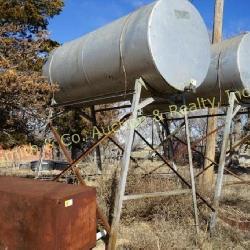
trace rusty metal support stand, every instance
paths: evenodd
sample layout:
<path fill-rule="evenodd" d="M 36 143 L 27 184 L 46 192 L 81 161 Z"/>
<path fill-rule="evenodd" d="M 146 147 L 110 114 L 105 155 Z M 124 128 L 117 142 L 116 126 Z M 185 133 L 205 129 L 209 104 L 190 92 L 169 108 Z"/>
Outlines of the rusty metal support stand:
<path fill-rule="evenodd" d="M 116 129 L 112 130 L 111 132 L 105 135 L 104 135 L 96 142 L 85 151 L 75 160 L 64 170 L 57 176 L 54 179 L 54 181 L 58 180 L 61 176 L 69 170 L 76 166 L 77 164 L 85 158 L 96 149 L 97 146 L 101 144 L 101 143 L 107 139 L 119 129 L 122 125 L 130 116 L 130 114 L 126 114 L 121 120 L 120 118 L 119 124 Z"/>
<path fill-rule="evenodd" d="M 108 139 L 122 151 L 122 155 L 124 153 L 124 149 L 115 139 L 110 136 Z M 137 167 L 140 167 L 138 162 L 134 157 L 130 156 L 130 159 L 135 163 Z"/>
<path fill-rule="evenodd" d="M 233 149 L 241 145 L 245 142 L 250 138 L 250 135 L 246 135 L 248 136 L 245 136 L 242 140 L 231 147 L 231 149 L 226 152 L 227 156 L 231 151 Z M 210 159 L 208 159 L 211 163 L 207 168 L 203 170 L 194 177 L 197 178 L 204 172 L 209 168 L 214 165 L 218 167 L 220 166 L 215 162 Z M 225 171 L 232 175 L 236 178 L 242 181 L 242 182 L 246 182 L 244 180 L 225 167 Z M 204 155 L 201 153 L 200 153 L 200 154 Z M 203 156 L 204 158 L 206 157 L 204 156 Z"/>
<path fill-rule="evenodd" d="M 192 189 L 192 187 L 190 183 L 177 171 L 173 168 L 172 164 L 165 159 L 158 151 L 154 149 L 148 141 L 136 130 L 135 131 L 135 132 L 145 143 L 148 147 L 152 149 L 159 158 L 160 159 L 172 170 L 185 185 L 191 189 Z M 208 208 L 210 208 L 213 212 L 214 210 L 214 209 L 212 205 L 200 194 L 196 191 L 196 195 L 202 200 L 204 204 L 206 204 Z"/>
<path fill-rule="evenodd" d="M 216 129 L 210 133 L 206 135 L 200 139 L 197 140 L 192 143 L 192 149 L 196 149 L 194 148 L 201 142 L 205 140 L 215 133 L 216 133 L 221 129 L 225 126 L 224 125 L 222 126 L 221 126 Z M 176 157 L 180 155 L 181 153 L 185 152 L 186 148 L 187 145 L 177 137 L 175 135 L 174 138 L 180 142 L 185 146 L 180 149 L 179 150 L 175 156 Z M 209 159 L 211 159 L 205 156 L 204 158 Z"/>
<path fill-rule="evenodd" d="M 203 153 L 197 150 L 192 146 L 192 151 L 197 153 L 201 155 L 204 159 L 208 159 L 207 160 L 212 163 L 208 166 L 208 167 L 204 169 L 199 173 L 194 177 L 197 178 L 210 168 L 213 166 L 215 166 L 219 167 L 219 166 L 216 162 L 209 158 L 203 155 Z M 227 155 L 232 151 L 230 150 L 241 145 L 250 137 L 250 135 L 249 135 L 245 137 L 244 137 L 241 141 L 232 146 L 232 148 L 226 152 Z M 225 171 L 227 172 L 236 178 L 244 182 L 244 180 L 225 167 Z M 187 144 L 178 138 L 179 137 L 174 136 L 175 139 L 185 145 L 187 145 Z"/>
<path fill-rule="evenodd" d="M 108 135 L 108 140 L 110 141 L 119 148 L 122 152 L 123 155 L 124 152 L 124 148 L 117 142 L 115 138 L 111 137 L 113 136 L 111 134 L 109 137 Z M 84 112 L 82 112 L 81 115 L 90 122 L 92 122 L 92 118 Z M 140 167 L 139 164 L 136 159 L 131 156 L 132 157 L 130 157 L 133 162 L 138 166 L 136 167 Z M 96 124 L 96 128 L 101 131 L 101 128 L 97 125 Z M 102 111 L 107 111 L 111 109 L 105 109 Z M 131 106 L 132 105 L 128 106 L 131 107 Z M 95 111 L 96 113 L 98 112 L 96 111 Z M 126 106 L 125 108 L 127 108 Z"/>
<path fill-rule="evenodd" d="M 222 191 L 223 183 L 224 172 L 226 159 L 227 149 L 228 148 L 230 132 L 233 118 L 239 111 L 241 107 L 239 104 L 234 110 L 234 106 L 236 99 L 235 93 L 231 92 L 233 93 L 230 93 L 229 102 L 229 107 L 227 111 L 227 114 L 225 124 L 222 147 L 221 152 L 217 177 L 215 189 L 215 191 L 213 203 L 215 210 L 216 211 L 213 211 L 211 215 L 210 227 L 210 231 L 212 234 L 216 225 L 216 219 L 218 212 L 219 207 L 219 203 Z"/>
<path fill-rule="evenodd" d="M 72 164 L 73 162 L 73 161 L 69 152 L 63 143 L 58 133 L 50 122 L 49 125 L 49 126 L 54 137 L 56 141 L 62 150 L 65 157 L 69 164 Z M 101 210 L 99 206 L 97 204 L 97 216 L 100 221 L 100 222 L 104 227 L 106 231 L 110 234 L 111 229 L 107 219 L 103 212 Z M 78 168 L 74 166 L 72 169 L 76 176 L 79 182 L 82 186 L 86 186 L 86 184 Z"/>

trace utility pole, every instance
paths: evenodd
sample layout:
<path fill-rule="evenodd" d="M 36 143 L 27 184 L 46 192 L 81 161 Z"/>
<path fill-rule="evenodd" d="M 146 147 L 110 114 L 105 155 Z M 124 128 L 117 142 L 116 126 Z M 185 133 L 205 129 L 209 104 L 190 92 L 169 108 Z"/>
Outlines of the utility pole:
<path fill-rule="evenodd" d="M 222 41 L 223 27 L 223 22 L 224 4 L 224 0 L 215 0 L 215 8 L 214 21 L 213 34 L 212 43 L 214 44 L 218 43 Z M 205 153 L 206 159 L 210 159 L 215 160 L 216 147 L 216 143 L 217 133 L 213 133 L 212 135 L 207 138 L 206 147 L 206 151 Z M 205 171 L 204 173 L 201 180 L 202 185 L 201 186 L 205 189 L 209 189 L 213 187 L 214 185 L 214 168 L 212 167 Z M 207 134 L 209 134 L 217 128 L 217 117 L 215 116 L 213 117 L 208 118 L 207 125 Z M 208 115 L 214 115 L 218 113 L 218 108 L 209 108 L 208 113 Z M 208 167 L 211 163 L 210 161 L 206 160 L 205 159 L 204 168 Z"/>

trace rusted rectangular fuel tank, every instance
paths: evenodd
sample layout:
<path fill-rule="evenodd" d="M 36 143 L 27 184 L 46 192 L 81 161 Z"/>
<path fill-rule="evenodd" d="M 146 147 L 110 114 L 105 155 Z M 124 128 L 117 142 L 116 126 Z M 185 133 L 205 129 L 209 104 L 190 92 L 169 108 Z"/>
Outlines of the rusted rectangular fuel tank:
<path fill-rule="evenodd" d="M 0 177 L 0 249 L 17 250 L 65 250 L 92 249 L 96 243 L 96 193 L 95 188 L 70 185 L 53 182 L 48 182 L 10 177 Z"/>

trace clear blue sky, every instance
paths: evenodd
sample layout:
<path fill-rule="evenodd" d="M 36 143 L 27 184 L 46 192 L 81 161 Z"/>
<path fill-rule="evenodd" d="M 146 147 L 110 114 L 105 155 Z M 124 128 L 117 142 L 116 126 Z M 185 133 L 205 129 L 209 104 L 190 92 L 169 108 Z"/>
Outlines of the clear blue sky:
<path fill-rule="evenodd" d="M 122 16 L 143 5 L 154 1 L 152 0 L 65 0 L 65 6 L 63 12 L 59 15 L 50 20 L 49 29 L 52 39 L 53 39 L 61 43 L 77 38 Z M 224 36 L 225 37 L 229 37 L 244 31 L 250 31 L 250 0 L 225 0 Z M 197 7 L 204 19 L 207 25 L 209 30 L 212 30 L 213 16 L 214 0 L 192 0 L 193 4 Z"/>

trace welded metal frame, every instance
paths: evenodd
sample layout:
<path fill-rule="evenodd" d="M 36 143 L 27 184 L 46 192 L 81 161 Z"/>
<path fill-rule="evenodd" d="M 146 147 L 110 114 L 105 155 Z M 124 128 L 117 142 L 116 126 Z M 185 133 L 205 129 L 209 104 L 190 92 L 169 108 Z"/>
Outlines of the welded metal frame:
<path fill-rule="evenodd" d="M 134 135 L 135 133 L 141 137 L 145 143 L 152 147 L 140 133 L 134 128 L 130 129 L 129 144 L 128 142 L 126 147 L 124 150 L 112 137 L 112 131 L 110 134 L 103 136 L 98 140 L 78 157 L 77 159 L 73 161 L 70 156 L 68 151 L 61 141 L 60 137 L 50 122 L 50 127 L 53 134 L 55 138 L 62 150 L 66 158 L 70 164 L 67 168 L 54 178 L 54 182 L 55 181 L 59 180 L 61 176 L 71 169 L 72 169 L 81 185 L 86 185 L 82 177 L 78 168 L 77 169 L 77 164 L 93 151 L 106 139 L 110 140 L 121 149 L 124 153 L 123 170 L 123 174 L 121 177 L 121 183 L 118 194 L 115 209 L 116 212 L 114 216 L 115 222 L 113 222 L 111 229 L 107 219 L 98 207 L 97 213 L 100 220 L 105 229 L 110 237 L 109 245 L 110 249 L 115 249 L 116 241 L 120 218 L 121 217 L 122 205 L 124 200 L 137 199 L 165 196 L 176 195 L 181 195 L 186 194 L 190 192 L 189 190 L 177 190 L 169 192 L 162 192 L 147 194 L 127 196 L 124 195 L 127 175 L 130 159 L 136 162 L 136 160 L 131 157 L 131 152 Z M 153 98 L 149 98 L 139 103 L 141 90 L 144 83 L 142 79 L 137 79 L 135 86 L 134 98 L 132 106 L 132 112 L 124 116 L 121 120 L 125 121 L 129 119 L 136 119 L 138 116 L 138 111 L 153 102 L 155 100 Z M 188 181 L 179 174 L 172 165 L 155 150 L 155 151 L 165 164 L 167 164 L 180 179 L 192 190 L 193 190 L 193 185 L 190 185 Z M 195 191 L 192 192 L 195 193 L 204 203 L 213 210 L 212 206 L 199 194 Z M 86 118 L 91 118 L 86 115 Z M 195 213 L 197 216 L 197 209 Z M 196 202 L 194 204 L 198 204 Z"/>
<path fill-rule="evenodd" d="M 119 184 L 116 196 L 114 212 L 108 249 L 112 250 L 116 249 L 116 244 L 118 233 L 123 204 L 124 201 L 133 200 L 156 197 L 164 197 L 172 195 L 180 195 L 187 194 L 189 190 L 177 190 L 169 192 L 163 192 L 151 193 L 136 195 L 125 195 L 125 191 L 130 161 L 130 156 L 132 152 L 132 146 L 135 134 L 139 136 L 159 157 L 166 165 L 172 169 L 175 174 L 190 188 L 192 192 L 194 211 L 195 217 L 194 215 L 196 230 L 196 232 L 199 233 L 199 221 L 198 217 L 197 196 L 212 210 L 214 210 L 212 206 L 196 191 L 194 173 L 193 169 L 192 154 L 189 131 L 188 116 L 186 111 L 185 113 L 186 137 L 187 137 L 189 157 L 191 184 L 182 177 L 177 171 L 174 166 L 170 163 L 154 149 L 152 145 L 132 126 L 129 130 L 129 135 L 126 142 L 126 147 L 123 158 Z M 141 85 L 140 81 L 137 80 L 135 84 L 135 93 L 133 98 L 133 102 L 131 110 L 131 119 L 137 119 L 138 115 L 138 111 L 144 107 L 150 104 L 155 100 L 151 99 L 144 101 L 140 104 Z"/>
<path fill-rule="evenodd" d="M 116 242 L 123 202 L 129 200 L 135 200 L 156 197 L 165 197 L 173 195 L 184 195 L 190 193 L 193 195 L 193 202 L 195 213 L 195 222 L 197 233 L 199 229 L 198 222 L 198 213 L 196 197 L 202 200 L 211 210 L 213 214 L 216 214 L 216 209 L 199 193 L 195 189 L 195 179 L 208 169 L 204 169 L 202 172 L 195 176 L 192 170 L 193 169 L 192 160 L 192 151 L 198 152 L 195 148 L 196 145 L 207 138 L 211 135 L 224 127 L 224 125 L 219 127 L 214 131 L 191 144 L 188 131 L 189 123 L 188 125 L 189 118 L 186 112 L 184 118 L 185 122 L 171 134 L 167 136 L 166 141 L 170 138 L 178 139 L 184 146 L 181 150 L 182 152 L 188 148 L 190 168 L 191 184 L 181 175 L 178 172 L 173 166 L 172 162 L 164 158 L 135 128 L 130 129 L 128 138 L 129 142 L 126 143 L 126 147 L 124 150 L 112 136 L 114 132 L 111 133 L 100 138 L 74 161 L 72 160 L 68 151 L 61 141 L 60 137 L 50 121 L 49 126 L 54 136 L 69 163 L 69 167 L 60 173 L 54 180 L 55 181 L 59 180 L 62 175 L 71 169 L 73 171 L 81 185 L 86 185 L 84 180 L 77 166 L 77 164 L 98 147 L 103 141 L 107 139 L 111 141 L 124 153 L 122 165 L 122 174 L 120 180 L 120 184 L 118 188 L 118 194 L 116 200 L 114 218 L 113 223 L 111 228 L 105 215 L 101 211 L 98 206 L 97 212 L 100 222 L 104 227 L 108 234 L 107 239 L 110 237 L 109 244 L 109 249 L 115 249 Z M 163 163 L 169 167 L 173 172 L 189 189 L 175 190 L 168 192 L 163 192 L 151 193 L 136 195 L 125 195 L 125 190 L 126 182 L 130 160 L 134 162 L 139 166 L 138 162 L 131 156 L 131 152 L 134 135 L 139 136 L 156 154 Z M 148 98 L 140 103 L 140 94 L 143 86 L 145 86 L 142 79 L 138 79 L 135 84 L 135 88 L 133 102 L 131 111 L 120 120 L 124 122 L 130 119 L 136 119 L 138 116 L 138 110 L 154 102 L 154 98 Z M 186 125 L 186 131 L 187 143 L 180 140 L 176 135 L 183 125 Z M 231 117 L 237 114 L 240 109 L 238 105 L 235 110 L 231 111 Z M 245 181 L 236 175 L 233 175 L 243 183 L 248 184 Z M 91 117 L 84 113 L 83 116 L 91 121 Z M 211 162 L 211 166 L 218 164 L 208 158 Z M 224 170 L 232 174 L 234 174 L 224 166 Z M 245 138 L 236 145 L 243 143 L 247 139 Z M 164 124 L 160 121 L 160 123 L 164 129 Z M 176 157 L 175 154 L 172 160 L 174 161 Z M 205 156 L 200 152 L 198 153 L 202 154 L 205 159 Z"/>
<path fill-rule="evenodd" d="M 240 181 L 237 182 L 229 183 L 229 185 L 245 184 L 248 185 L 250 184 L 249 182 L 243 179 L 236 174 L 235 174 L 226 167 L 225 166 L 225 161 L 226 157 L 230 152 L 234 148 L 243 144 L 247 140 L 248 140 L 250 135 L 245 136 L 241 141 L 232 146 L 230 150 L 227 151 L 227 147 L 223 146 L 220 158 L 220 162 L 219 164 L 203 155 L 203 153 L 195 149 L 195 146 L 202 141 L 203 141 L 218 131 L 224 128 L 224 139 L 223 143 L 225 144 L 226 139 L 230 133 L 230 129 L 227 128 L 232 126 L 232 119 L 237 115 L 246 114 L 250 112 L 239 112 L 242 107 L 249 107 L 245 103 L 241 103 L 234 108 L 237 99 L 233 91 L 230 95 L 230 104 L 228 110 L 226 114 L 226 121 L 224 125 L 220 126 L 216 129 L 200 139 L 194 142 L 191 147 L 192 151 L 199 153 L 203 158 L 208 160 L 212 163 L 206 168 L 194 177 L 197 178 L 211 167 L 216 165 L 220 169 L 218 175 L 217 182 L 215 190 L 215 195 L 213 204 L 211 209 L 212 213 L 210 225 L 212 230 L 214 228 L 216 221 L 216 214 L 221 218 L 221 214 L 218 215 L 218 210 L 221 193 L 221 191 L 223 184 L 223 176 L 225 171 Z M 168 136 L 166 140 L 167 140 L 171 137 L 175 138 L 178 141 L 182 143 L 185 147 L 178 151 L 178 154 L 185 151 L 188 144 L 179 139 L 176 135 L 175 130 L 172 135 Z M 170 119 L 166 119 L 167 121 L 180 120 L 186 120 L 185 115 L 184 118 Z M 224 116 L 224 114 L 219 114 L 213 116 Z M 200 118 L 200 116 L 195 117 L 191 117 L 191 119 Z M 160 122 L 164 128 L 164 124 L 161 120 Z M 217 209 L 214 208 L 217 204 Z M 231 117 L 229 116 L 231 113 Z M 158 169 L 157 167 L 155 171 Z M 239 99 L 238 102 L 239 104 Z M 153 172 L 149 173 L 150 174 Z"/>
<path fill-rule="evenodd" d="M 61 140 L 61 139 L 58 133 L 54 127 L 53 126 L 51 122 L 49 122 L 49 126 L 54 137 L 60 148 L 61 148 L 66 159 L 70 165 L 74 162 L 70 155 L 70 154 L 66 147 Z M 110 233 L 111 230 L 108 220 L 97 204 L 97 217 L 100 221 L 101 223 L 104 227 L 107 232 Z M 82 186 L 86 186 L 86 184 L 77 166 L 72 166 L 71 168 L 76 176 L 77 178 L 77 179 Z"/>
<path fill-rule="evenodd" d="M 115 249 L 118 229 L 122 210 L 123 201 L 127 200 L 131 200 L 156 197 L 164 197 L 172 195 L 181 195 L 189 193 L 191 192 L 188 190 L 176 190 L 168 192 L 160 192 L 148 194 L 135 195 L 125 196 L 125 189 L 130 159 L 136 162 L 131 156 L 132 145 L 135 133 L 149 146 L 154 150 L 159 157 L 187 186 L 192 191 L 194 203 L 195 215 L 195 222 L 198 232 L 198 215 L 196 195 L 211 209 L 213 210 L 213 208 L 206 199 L 196 192 L 195 188 L 192 160 L 190 162 L 190 172 L 192 181 L 192 185 L 182 177 L 176 170 L 171 162 L 169 162 L 157 152 L 135 128 L 131 127 L 129 131 L 128 143 L 127 141 L 126 146 L 124 150 L 112 137 L 113 131 L 108 134 L 101 137 L 91 146 L 79 156 L 76 160 L 72 160 L 68 151 L 61 141 L 60 137 L 50 122 L 49 125 L 54 136 L 70 165 L 63 171 L 53 179 L 55 181 L 59 180 L 63 174 L 72 169 L 81 185 L 86 185 L 77 166 L 77 164 L 98 147 L 104 140 L 109 139 L 124 152 L 122 167 L 122 174 L 120 180 L 120 184 L 118 188 L 118 194 L 116 200 L 114 218 L 111 229 L 107 219 L 98 207 L 97 212 L 99 219 L 110 237 L 109 246 L 110 249 Z M 137 119 L 139 110 L 154 102 L 154 98 L 148 98 L 140 102 L 141 92 L 142 88 L 145 84 L 142 79 L 137 79 L 135 85 L 135 89 L 131 112 L 121 119 L 122 123 L 130 119 Z M 192 159 L 190 139 L 189 142 L 189 160 Z M 85 119 L 93 120 L 88 115 L 84 114 Z M 188 128 L 188 118 L 186 115 L 185 123 Z"/>
<path fill-rule="evenodd" d="M 216 113 L 218 114 L 210 115 L 201 115 L 193 116 L 189 116 L 189 120 L 196 119 L 204 118 L 217 117 L 226 117 L 227 114 L 225 113 Z M 184 120 L 184 117 L 179 117 L 181 118 L 167 118 L 166 121 L 179 121 Z M 250 111 L 249 110 L 247 111 L 238 112 L 238 115 L 250 114 Z"/>

